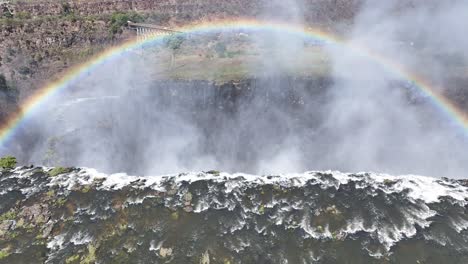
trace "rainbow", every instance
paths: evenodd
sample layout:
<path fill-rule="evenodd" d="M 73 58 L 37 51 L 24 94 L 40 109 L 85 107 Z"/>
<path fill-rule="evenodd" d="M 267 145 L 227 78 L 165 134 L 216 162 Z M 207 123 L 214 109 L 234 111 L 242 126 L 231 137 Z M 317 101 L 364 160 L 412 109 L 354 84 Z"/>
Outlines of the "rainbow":
<path fill-rule="evenodd" d="M 388 58 L 365 47 L 346 43 L 346 41 L 330 34 L 317 28 L 305 28 L 299 25 L 244 19 L 237 19 L 235 20 L 228 20 L 214 21 L 201 23 L 179 27 L 175 30 L 193 34 L 215 32 L 226 30 L 241 30 L 250 31 L 269 30 L 282 32 L 295 35 L 306 39 L 339 45 L 356 54 L 370 59 L 378 64 L 397 77 L 406 80 L 411 81 L 426 97 L 430 98 L 434 105 L 450 119 L 455 125 L 460 127 L 465 135 L 468 135 L 468 116 L 454 104 L 437 91 L 441 91 L 435 87 L 431 86 L 430 82 L 410 71 L 402 65 Z M 126 54 L 131 50 L 163 40 L 164 36 L 159 36 L 144 40 L 138 40 L 134 39 L 106 50 L 85 63 L 72 68 L 65 74 L 58 79 L 49 83 L 40 89 L 22 103 L 18 112 L 12 115 L 2 124 L 0 124 L 0 147 L 5 144 L 12 135 L 14 135 L 17 128 L 49 98 L 70 86 L 101 65 Z"/>

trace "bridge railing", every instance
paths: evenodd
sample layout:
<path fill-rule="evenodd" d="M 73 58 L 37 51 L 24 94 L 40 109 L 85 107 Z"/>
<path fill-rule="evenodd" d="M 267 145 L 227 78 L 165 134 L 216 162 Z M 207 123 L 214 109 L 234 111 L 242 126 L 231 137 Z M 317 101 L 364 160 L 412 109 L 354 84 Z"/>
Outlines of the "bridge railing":
<path fill-rule="evenodd" d="M 181 33 L 183 32 L 179 31 L 178 31 L 170 29 L 166 27 L 163 27 L 158 25 L 141 23 L 135 23 L 131 21 L 127 21 L 127 26 L 131 29 L 135 30 L 137 34 L 137 38 L 141 40 L 144 40 L 152 37 L 159 36 L 164 36 Z"/>

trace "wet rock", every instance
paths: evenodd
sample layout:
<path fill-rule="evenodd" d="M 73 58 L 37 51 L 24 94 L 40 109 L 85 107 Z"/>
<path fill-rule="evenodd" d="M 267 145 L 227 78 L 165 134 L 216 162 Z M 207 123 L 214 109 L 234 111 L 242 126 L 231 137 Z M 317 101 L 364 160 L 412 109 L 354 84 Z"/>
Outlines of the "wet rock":
<path fill-rule="evenodd" d="M 468 180 L 459 180 L 459 183 L 464 186 L 468 187 Z"/>
<path fill-rule="evenodd" d="M 27 221 L 31 223 L 39 224 L 47 222 L 50 218 L 51 214 L 48 208 L 47 204 L 35 204 L 33 205 L 28 207 L 24 207 L 18 216 L 23 218 Z"/>
<path fill-rule="evenodd" d="M 335 239 L 340 241 L 344 241 L 346 239 L 347 235 L 346 233 L 333 233 L 334 240 Z"/>
<path fill-rule="evenodd" d="M 167 195 L 172 196 L 176 194 L 177 192 L 177 187 L 178 186 L 174 185 L 172 186 L 171 186 L 167 192 Z"/>
<path fill-rule="evenodd" d="M 25 221 L 24 218 L 20 218 L 16 223 L 16 227 L 21 228 L 25 225 Z"/>
<path fill-rule="evenodd" d="M 342 212 L 338 210 L 335 205 L 334 205 L 327 207 L 325 210 L 325 212 L 333 215 L 340 215 L 341 213 Z"/>
<path fill-rule="evenodd" d="M 191 206 L 185 206 L 184 209 L 184 211 L 188 213 L 193 212 L 193 207 Z"/>
<path fill-rule="evenodd" d="M 159 254 L 162 258 L 166 258 L 171 257 L 173 253 L 173 249 L 171 248 L 167 248 L 161 247 L 159 253 Z"/>
<path fill-rule="evenodd" d="M 189 192 L 187 192 L 184 196 L 185 201 L 190 203 L 192 201 L 193 195 Z"/>
<path fill-rule="evenodd" d="M 45 226 L 43 230 L 42 231 L 42 237 L 47 238 L 51 233 L 53 229 L 54 225 L 50 220 Z"/>

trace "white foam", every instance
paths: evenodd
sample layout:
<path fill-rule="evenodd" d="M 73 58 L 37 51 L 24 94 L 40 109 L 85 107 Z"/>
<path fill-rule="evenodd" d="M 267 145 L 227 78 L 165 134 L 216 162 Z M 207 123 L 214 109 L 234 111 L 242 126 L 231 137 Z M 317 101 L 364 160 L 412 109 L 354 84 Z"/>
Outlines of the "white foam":
<path fill-rule="evenodd" d="M 450 218 L 450 222 L 453 228 L 459 233 L 465 230 L 468 230 L 468 220 L 460 217 L 452 218 L 454 217 Z"/>
<path fill-rule="evenodd" d="M 47 248 L 53 250 L 53 251 L 57 251 L 63 248 L 63 246 L 65 242 L 65 238 L 67 234 L 65 233 L 58 235 L 53 238 L 52 240 L 47 243 Z"/>
<path fill-rule="evenodd" d="M 89 234 L 79 231 L 73 235 L 71 239 L 70 237 L 70 242 L 74 244 L 75 245 L 82 245 L 90 243 L 93 239 L 92 238 Z"/>
<path fill-rule="evenodd" d="M 225 182 L 226 189 L 226 193 L 230 193 L 236 189 L 250 184 L 258 185 L 273 184 L 285 187 L 300 187 L 305 185 L 309 181 L 325 189 L 333 187 L 338 189 L 342 185 L 348 184 L 351 181 L 357 183 L 358 188 L 372 187 L 373 191 L 382 191 L 388 194 L 399 193 L 408 189 L 408 197 L 414 200 L 421 200 L 427 203 L 437 203 L 441 197 L 447 196 L 464 205 L 468 204 L 468 187 L 459 184 L 436 178 L 414 175 L 393 176 L 384 174 L 372 174 L 360 173 L 356 174 L 344 173 L 333 171 L 327 171 L 321 172 L 315 171 L 299 174 L 282 174 L 278 176 L 267 177 L 240 173 L 231 174 L 227 173 L 221 173 L 217 175 L 206 173 L 195 172 L 185 173 L 180 175 L 152 176 L 145 177 L 137 176 L 130 176 L 124 173 L 110 174 L 100 173 L 93 169 L 84 168 L 79 172 L 74 172 L 57 176 L 52 179 L 49 185 L 59 185 L 71 190 L 77 185 L 87 185 L 91 184 L 96 180 L 101 180 L 103 184 L 98 187 L 99 189 L 118 190 L 137 182 L 140 184 L 134 188 L 145 188 L 149 187 L 155 190 L 164 191 L 162 183 L 170 180 L 179 185 L 184 182 L 191 183 L 202 181 Z M 337 181 L 329 180 L 320 176 L 320 174 L 329 174 Z"/>

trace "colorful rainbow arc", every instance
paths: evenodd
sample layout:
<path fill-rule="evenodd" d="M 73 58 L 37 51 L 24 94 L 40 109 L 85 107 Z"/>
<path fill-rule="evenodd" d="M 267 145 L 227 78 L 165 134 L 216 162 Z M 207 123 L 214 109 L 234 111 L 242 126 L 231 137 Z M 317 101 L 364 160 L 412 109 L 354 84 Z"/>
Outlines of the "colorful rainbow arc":
<path fill-rule="evenodd" d="M 430 99 L 436 107 L 450 118 L 457 126 L 461 127 L 464 134 L 468 135 L 468 116 L 454 104 L 441 94 L 425 80 L 420 76 L 411 72 L 402 65 L 389 59 L 362 46 L 350 45 L 343 40 L 318 29 L 312 28 L 303 28 L 303 26 L 280 23 L 264 22 L 256 20 L 240 19 L 201 23 L 181 27 L 176 30 L 188 33 L 202 33 L 215 32 L 225 30 L 252 30 L 256 31 L 265 30 L 270 30 L 283 32 L 300 36 L 302 38 L 336 44 L 360 55 L 368 58 L 378 63 L 391 73 L 402 79 L 410 81 L 426 96 Z M 90 72 L 100 65 L 124 54 L 133 49 L 164 39 L 164 36 L 160 36 L 140 41 L 136 40 L 132 40 L 115 47 L 110 48 L 83 64 L 69 70 L 67 73 L 57 80 L 52 82 L 40 89 L 26 100 L 20 107 L 19 111 L 11 116 L 7 121 L 0 125 L 0 148 L 13 135 L 20 124 L 51 96 L 64 89 Z"/>

